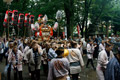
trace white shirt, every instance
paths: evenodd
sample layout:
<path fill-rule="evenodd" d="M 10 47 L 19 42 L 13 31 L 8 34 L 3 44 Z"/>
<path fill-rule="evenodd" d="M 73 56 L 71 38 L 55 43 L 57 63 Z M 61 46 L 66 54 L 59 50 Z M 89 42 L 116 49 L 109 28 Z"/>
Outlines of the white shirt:
<path fill-rule="evenodd" d="M 70 73 L 73 74 L 79 73 L 81 69 L 81 66 L 84 66 L 84 62 L 82 57 L 81 52 L 79 49 L 77 49 L 71 48 L 73 49 L 68 49 L 69 53 L 69 56 L 68 54 L 67 58 L 70 64 L 71 63 L 78 62 L 79 61 L 80 62 L 80 66 L 70 66 Z"/>
<path fill-rule="evenodd" d="M 87 45 L 86 41 L 83 41 L 83 49 L 84 51 L 87 47 Z"/>
<path fill-rule="evenodd" d="M 94 46 L 89 44 L 88 42 L 87 47 L 87 52 L 89 53 L 93 53 L 94 51 Z"/>
<path fill-rule="evenodd" d="M 9 53 L 8 60 L 10 63 L 11 61 L 14 68 L 16 66 L 18 70 L 18 71 L 22 71 L 23 70 L 22 66 L 23 54 L 19 49 L 17 52 L 17 54 L 15 57 L 15 54 L 13 52 Z M 17 55 L 18 62 L 17 61 L 16 58 Z M 18 64 L 16 65 L 17 62 Z"/>
<path fill-rule="evenodd" d="M 107 65 L 109 61 L 109 59 L 105 50 L 103 50 L 99 53 L 98 58 L 97 67 L 102 67 L 106 68 Z M 110 53 L 111 53 L 111 52 L 110 51 Z"/>
<path fill-rule="evenodd" d="M 105 50 L 105 43 L 104 46 L 101 42 L 99 46 L 99 51 Z"/>

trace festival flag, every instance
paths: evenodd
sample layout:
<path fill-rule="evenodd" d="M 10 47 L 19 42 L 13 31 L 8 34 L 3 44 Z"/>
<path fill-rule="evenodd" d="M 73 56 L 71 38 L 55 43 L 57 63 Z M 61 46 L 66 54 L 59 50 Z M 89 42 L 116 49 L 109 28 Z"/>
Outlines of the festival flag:
<path fill-rule="evenodd" d="M 78 24 L 77 27 L 78 35 L 80 35 L 80 26 Z"/>

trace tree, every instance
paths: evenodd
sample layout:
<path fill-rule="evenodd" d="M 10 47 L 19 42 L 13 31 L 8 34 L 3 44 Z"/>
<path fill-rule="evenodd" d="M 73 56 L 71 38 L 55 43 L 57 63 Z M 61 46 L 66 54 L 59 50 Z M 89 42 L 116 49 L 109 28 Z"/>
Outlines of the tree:
<path fill-rule="evenodd" d="M 68 36 L 71 36 L 72 38 L 73 34 L 73 28 L 74 14 L 74 0 L 64 0 L 64 10 L 66 15 L 67 27 L 68 30 L 67 31 Z"/>

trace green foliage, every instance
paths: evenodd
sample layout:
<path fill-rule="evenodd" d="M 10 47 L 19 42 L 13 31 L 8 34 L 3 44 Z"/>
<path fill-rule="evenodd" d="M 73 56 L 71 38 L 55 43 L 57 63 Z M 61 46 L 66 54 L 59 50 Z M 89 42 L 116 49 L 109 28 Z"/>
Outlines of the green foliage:
<path fill-rule="evenodd" d="M 102 21 L 105 21 L 107 26 L 109 21 L 112 21 L 111 25 L 116 26 L 113 28 L 114 32 L 120 31 L 120 9 L 119 4 L 120 6 L 120 0 L 13 0 L 13 1 L 10 6 L 10 10 L 18 10 L 20 14 L 21 13 L 29 13 L 35 15 L 35 21 L 37 21 L 37 18 L 39 14 L 47 15 L 49 20 L 51 21 L 47 22 L 52 25 L 53 25 L 54 21 L 56 21 L 55 16 L 56 18 L 56 12 L 59 10 L 63 10 L 65 15 L 64 14 L 64 18 L 62 18 L 66 21 L 61 22 L 62 26 L 67 26 L 68 28 L 68 33 L 69 37 L 73 32 L 75 28 L 76 30 L 76 26 L 78 23 L 82 25 L 83 29 L 82 29 L 83 31 L 85 26 L 85 32 L 90 31 L 90 28 L 93 30 L 94 27 L 94 30 L 97 30 L 97 26 L 95 25 L 101 24 Z M 0 3 L 0 30 L 4 29 L 3 28 L 2 24 L 4 20 L 4 16 L 5 12 L 7 9 L 7 5 L 2 0 Z M 85 23 L 89 20 L 90 20 L 92 25 L 93 26 L 89 27 Z"/>

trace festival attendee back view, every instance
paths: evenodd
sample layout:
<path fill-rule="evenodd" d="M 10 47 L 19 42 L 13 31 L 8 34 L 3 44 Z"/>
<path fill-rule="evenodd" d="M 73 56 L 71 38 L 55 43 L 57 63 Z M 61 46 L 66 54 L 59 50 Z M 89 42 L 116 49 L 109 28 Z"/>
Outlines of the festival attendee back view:
<path fill-rule="evenodd" d="M 63 47 L 59 47 L 56 51 L 57 57 L 51 60 L 50 64 L 49 65 L 49 70 L 48 79 L 46 80 L 67 80 L 67 76 L 69 75 L 69 70 L 70 66 L 69 68 L 69 63 L 66 57 L 65 59 L 63 56 L 64 52 L 64 48 Z"/>
<path fill-rule="evenodd" d="M 84 62 L 80 51 L 81 50 L 77 49 L 77 43 L 73 42 L 71 42 L 71 46 L 72 48 L 67 50 L 69 50 L 69 56 L 68 54 L 67 58 L 70 64 L 70 73 L 72 76 L 72 80 L 78 80 L 79 73 L 81 72 L 81 67 L 85 66 L 84 65 Z"/>

